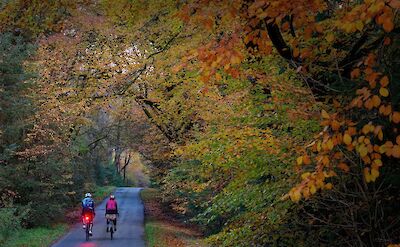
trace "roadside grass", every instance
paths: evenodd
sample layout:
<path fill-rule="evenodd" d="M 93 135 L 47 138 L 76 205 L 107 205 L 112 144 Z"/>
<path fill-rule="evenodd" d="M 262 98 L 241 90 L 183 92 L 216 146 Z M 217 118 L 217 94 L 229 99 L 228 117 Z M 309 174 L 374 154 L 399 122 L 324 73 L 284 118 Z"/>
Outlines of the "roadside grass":
<path fill-rule="evenodd" d="M 164 213 L 159 202 L 160 202 L 159 190 L 148 188 L 141 190 L 141 195 L 145 208 L 145 233 L 146 245 L 149 247 L 202 247 L 206 246 L 199 232 L 188 226 L 172 218 Z"/>
<path fill-rule="evenodd" d="M 95 201 L 96 202 L 100 202 L 110 195 L 116 188 L 115 186 L 98 186 L 100 187 L 96 187 L 93 193 L 93 198 Z"/>
<path fill-rule="evenodd" d="M 17 230 L 14 234 L 7 239 L 5 243 L 0 243 L 1 247 L 47 247 L 49 246 L 65 234 L 66 234 L 69 228 L 68 223 L 61 223 L 63 224 L 58 224 L 51 227 L 41 227 L 29 229 L 21 229 Z M 116 186 L 99 186 L 94 189 L 93 194 L 93 198 L 96 202 L 100 202 L 115 190 Z M 77 214 L 75 217 L 79 218 L 80 212 L 80 204 L 76 209 L 73 210 L 77 212 L 69 212 L 73 215 Z"/>
<path fill-rule="evenodd" d="M 68 229 L 68 224 L 58 224 L 49 228 L 44 227 L 29 229 L 22 229 L 18 231 L 5 242 L 3 246 L 6 247 L 47 247 L 66 233 Z"/>

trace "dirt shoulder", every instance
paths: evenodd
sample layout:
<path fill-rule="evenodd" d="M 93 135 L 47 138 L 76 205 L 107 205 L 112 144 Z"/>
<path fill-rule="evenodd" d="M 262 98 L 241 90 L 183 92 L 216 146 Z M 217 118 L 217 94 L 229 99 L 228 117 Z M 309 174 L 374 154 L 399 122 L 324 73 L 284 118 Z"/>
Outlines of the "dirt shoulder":
<path fill-rule="evenodd" d="M 158 190 L 147 188 L 141 191 L 141 196 L 144 204 L 145 212 L 145 230 L 147 245 L 149 247 L 195 247 L 193 246 L 201 247 L 205 247 L 206 245 L 203 240 L 203 236 L 201 232 L 193 226 L 190 226 L 181 222 L 165 212 L 160 203 L 161 199 Z"/>

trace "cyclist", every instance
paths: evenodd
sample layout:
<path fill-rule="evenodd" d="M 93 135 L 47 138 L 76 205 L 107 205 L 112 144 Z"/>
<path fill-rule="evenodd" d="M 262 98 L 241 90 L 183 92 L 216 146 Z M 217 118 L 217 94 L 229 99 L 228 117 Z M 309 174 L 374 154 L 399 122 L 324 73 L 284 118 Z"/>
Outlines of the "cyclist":
<path fill-rule="evenodd" d="M 116 229 L 117 219 L 117 215 L 119 215 L 118 210 L 117 201 L 115 200 L 115 196 L 112 194 L 111 194 L 109 199 L 106 204 L 106 211 L 105 215 L 107 220 L 107 232 L 110 230 L 108 226 L 109 225 L 109 221 L 111 221 L 113 222 L 114 230 L 113 228 L 114 232 L 118 229 Z"/>
<path fill-rule="evenodd" d="M 90 218 L 90 225 L 89 234 L 92 235 L 93 221 L 93 220 L 95 216 L 95 208 L 94 201 L 93 201 L 91 193 L 87 193 L 86 192 L 85 197 L 82 201 L 82 212 L 81 216 L 82 216 L 83 227 L 85 230 L 86 226 L 85 221 L 84 222 L 84 217 L 87 216 Z"/>

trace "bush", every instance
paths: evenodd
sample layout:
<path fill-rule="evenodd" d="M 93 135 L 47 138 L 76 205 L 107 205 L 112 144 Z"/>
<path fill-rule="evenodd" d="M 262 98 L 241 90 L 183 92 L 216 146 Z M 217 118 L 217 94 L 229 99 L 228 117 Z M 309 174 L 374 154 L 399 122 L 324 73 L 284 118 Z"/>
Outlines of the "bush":
<path fill-rule="evenodd" d="M 14 208 L 0 208 L 0 223 L 1 221 L 0 228 L 0 245 L 6 241 L 10 236 L 20 229 L 21 225 L 21 218 L 15 213 L 18 211 Z"/>

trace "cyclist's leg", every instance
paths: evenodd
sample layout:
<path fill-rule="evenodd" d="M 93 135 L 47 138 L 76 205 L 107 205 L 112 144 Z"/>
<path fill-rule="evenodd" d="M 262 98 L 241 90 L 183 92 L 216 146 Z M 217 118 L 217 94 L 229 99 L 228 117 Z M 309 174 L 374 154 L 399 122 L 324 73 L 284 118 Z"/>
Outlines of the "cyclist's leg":
<path fill-rule="evenodd" d="M 90 231 L 88 232 L 92 233 L 93 227 L 94 214 L 92 213 L 90 217 L 91 218 L 90 225 L 89 223 L 90 229 L 89 227 Z"/>
<path fill-rule="evenodd" d="M 107 230 L 110 230 L 111 228 L 111 221 L 108 214 L 106 216 L 107 226 Z"/>

